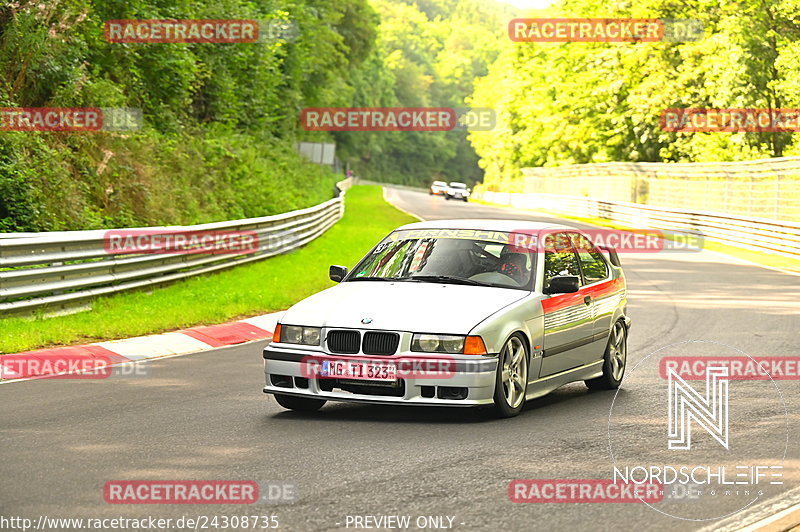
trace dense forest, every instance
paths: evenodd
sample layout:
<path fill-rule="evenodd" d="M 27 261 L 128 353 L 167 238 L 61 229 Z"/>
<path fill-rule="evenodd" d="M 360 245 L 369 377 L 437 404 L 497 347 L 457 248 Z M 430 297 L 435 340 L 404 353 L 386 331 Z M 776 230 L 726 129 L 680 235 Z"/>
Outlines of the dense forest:
<path fill-rule="evenodd" d="M 85 133 L 0 131 L 0 231 L 76 229 L 203 222 L 271 214 L 314 204 L 331 197 L 336 176 L 327 168 L 307 163 L 295 152 L 296 141 L 337 141 L 340 159 L 362 177 L 418 184 L 433 178 L 479 180 L 482 172 L 464 131 L 433 133 L 312 133 L 301 130 L 299 116 L 302 108 L 318 106 L 462 106 L 476 76 L 485 75 L 501 48 L 507 9 L 479 0 L 373 0 L 49 0 L 45 2 L 21 0 L 0 5 L 0 107 L 129 107 L 142 109 L 145 124 L 141 131 Z M 257 43 L 213 44 L 112 44 L 103 38 L 104 21 L 118 19 L 227 19 L 231 18 L 278 22 L 294 29 Z"/>

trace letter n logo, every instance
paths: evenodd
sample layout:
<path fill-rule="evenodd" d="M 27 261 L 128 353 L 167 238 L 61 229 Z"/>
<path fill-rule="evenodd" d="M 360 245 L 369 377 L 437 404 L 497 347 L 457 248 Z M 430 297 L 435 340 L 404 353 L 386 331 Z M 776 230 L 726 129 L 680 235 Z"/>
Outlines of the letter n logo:
<path fill-rule="evenodd" d="M 671 368 L 667 368 L 668 382 L 668 449 L 673 450 L 691 450 L 692 419 L 727 449 L 729 433 L 728 420 L 729 378 L 728 367 L 707 366 L 705 396 L 701 395 Z"/>

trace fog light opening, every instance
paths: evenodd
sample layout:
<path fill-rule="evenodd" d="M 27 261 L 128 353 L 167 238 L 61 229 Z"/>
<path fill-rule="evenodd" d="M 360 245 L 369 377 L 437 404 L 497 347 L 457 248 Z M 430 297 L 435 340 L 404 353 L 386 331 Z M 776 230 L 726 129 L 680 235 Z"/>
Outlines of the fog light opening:
<path fill-rule="evenodd" d="M 463 400 L 467 398 L 468 392 L 468 388 L 464 387 L 451 387 L 439 386 L 437 389 L 438 397 L 439 399 L 454 400 Z"/>
<path fill-rule="evenodd" d="M 420 393 L 421 397 L 426 398 L 434 398 L 435 396 L 435 386 L 421 386 L 421 391 Z"/>
<path fill-rule="evenodd" d="M 292 377 L 290 376 L 274 374 L 270 374 L 270 381 L 273 386 L 285 388 L 292 388 L 293 384 Z"/>

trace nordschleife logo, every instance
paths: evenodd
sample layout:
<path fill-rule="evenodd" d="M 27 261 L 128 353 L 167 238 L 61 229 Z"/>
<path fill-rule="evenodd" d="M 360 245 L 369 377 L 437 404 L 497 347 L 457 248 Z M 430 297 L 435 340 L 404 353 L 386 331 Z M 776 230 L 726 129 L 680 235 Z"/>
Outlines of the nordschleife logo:
<path fill-rule="evenodd" d="M 707 432 L 725 448 L 729 449 L 729 425 L 728 421 L 729 399 L 729 372 L 726 366 L 707 366 L 706 371 L 706 381 L 705 394 L 701 395 L 673 369 L 668 369 L 668 449 L 673 450 L 691 450 L 693 421 Z"/>

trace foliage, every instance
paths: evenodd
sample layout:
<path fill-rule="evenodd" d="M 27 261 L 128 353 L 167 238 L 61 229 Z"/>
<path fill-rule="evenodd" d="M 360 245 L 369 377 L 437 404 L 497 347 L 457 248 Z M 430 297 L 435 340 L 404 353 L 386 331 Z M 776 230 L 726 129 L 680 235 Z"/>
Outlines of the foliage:
<path fill-rule="evenodd" d="M 39 2 L 21 1 L 0 6 L 0 107 L 130 107 L 142 109 L 146 127 L 132 134 L 0 131 L 0 231 L 74 229 L 169 223 L 191 223 L 270 214 L 308 205 L 330 198 L 335 177 L 330 171 L 305 163 L 294 151 L 298 130 L 298 110 L 306 106 L 337 103 L 343 81 L 366 57 L 374 44 L 377 16 L 365 0 L 261 0 L 57 0 Z M 110 44 L 103 39 L 103 24 L 107 19 L 232 18 L 293 21 L 299 28 L 297 39 L 274 38 L 254 44 Z"/>
<path fill-rule="evenodd" d="M 796 136 L 786 133 L 675 133 L 662 131 L 658 119 L 666 108 L 800 108 L 799 37 L 800 4 L 795 0 L 739 0 L 735 2 L 651 0 L 630 1 L 564 0 L 537 16 L 561 17 L 698 19 L 706 26 L 704 38 L 692 42 L 628 43 L 508 43 L 486 77 L 478 81 L 471 102 L 474 106 L 500 108 L 501 127 L 492 132 L 469 135 L 487 173 L 487 183 L 498 184 L 518 178 L 523 167 L 611 161 L 733 161 L 798 153 Z"/>
<path fill-rule="evenodd" d="M 474 80 L 486 74 L 489 66 L 498 55 L 512 11 L 500 4 L 478 0 L 371 0 L 382 21 L 378 29 L 378 42 L 370 55 L 361 67 L 350 74 L 354 104 L 363 107 L 449 107 L 459 109 L 467 107 L 466 98 L 472 93 Z M 473 182 L 481 180 L 483 173 L 477 164 L 478 159 L 463 129 L 445 132 L 348 132 L 335 135 L 342 157 L 351 164 L 357 175 L 376 180 L 416 185 L 427 184 L 433 179 Z"/>

